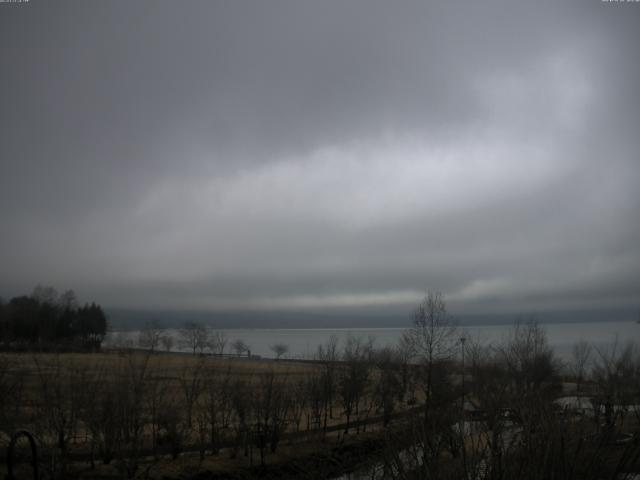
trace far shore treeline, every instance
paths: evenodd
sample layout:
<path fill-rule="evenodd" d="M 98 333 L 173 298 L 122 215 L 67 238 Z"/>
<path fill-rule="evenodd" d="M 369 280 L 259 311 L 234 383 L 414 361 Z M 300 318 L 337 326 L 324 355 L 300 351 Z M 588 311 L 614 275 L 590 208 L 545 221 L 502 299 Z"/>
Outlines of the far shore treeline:
<path fill-rule="evenodd" d="M 4 350 L 32 350 L 47 351 L 52 350 L 85 351 L 98 350 L 106 334 L 107 328 L 107 319 L 101 307 L 94 303 L 79 304 L 73 291 L 69 289 L 60 295 L 54 288 L 37 285 L 30 295 L 24 295 L 11 298 L 7 303 L 0 299 L 0 348 Z"/>

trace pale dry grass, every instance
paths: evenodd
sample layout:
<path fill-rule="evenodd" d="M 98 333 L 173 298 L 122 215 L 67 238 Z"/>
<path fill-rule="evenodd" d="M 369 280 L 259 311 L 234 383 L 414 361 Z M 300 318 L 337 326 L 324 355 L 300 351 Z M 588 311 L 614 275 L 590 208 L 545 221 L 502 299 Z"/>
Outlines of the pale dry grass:
<path fill-rule="evenodd" d="M 203 363 L 208 367 L 227 372 L 228 369 L 233 376 L 251 376 L 273 371 L 276 375 L 296 376 L 306 374 L 318 368 L 315 364 L 290 361 L 278 361 L 267 359 L 255 359 L 243 357 L 220 357 L 208 355 L 194 355 L 182 353 L 157 353 L 151 354 L 142 350 L 120 351 L 113 351 L 99 353 L 5 353 L 1 355 L 8 362 L 11 371 L 30 377 L 38 373 L 38 369 L 47 368 L 57 365 L 69 370 L 84 370 L 90 373 L 99 371 L 114 372 L 128 362 L 132 362 L 138 366 L 147 361 L 147 371 L 152 375 L 158 374 L 170 377 L 178 377 L 195 369 Z"/>

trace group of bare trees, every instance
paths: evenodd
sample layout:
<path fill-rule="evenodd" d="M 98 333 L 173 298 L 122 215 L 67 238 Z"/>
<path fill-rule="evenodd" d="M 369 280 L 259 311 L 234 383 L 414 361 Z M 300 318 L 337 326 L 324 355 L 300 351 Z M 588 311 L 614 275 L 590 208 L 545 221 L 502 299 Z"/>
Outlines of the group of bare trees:
<path fill-rule="evenodd" d="M 612 479 L 625 478 L 640 469 L 639 407 L 640 403 L 640 351 L 635 343 L 593 346 L 581 341 L 574 346 L 571 361 L 561 362 L 547 342 L 545 331 L 533 318 L 517 322 L 508 337 L 498 344 L 486 344 L 465 337 L 457 330 L 447 315 L 444 303 L 438 294 L 429 294 L 416 311 L 413 328 L 407 332 L 404 341 L 408 344 L 421 371 L 417 379 L 423 409 L 421 423 L 410 417 L 402 429 L 390 431 L 383 467 L 385 478 L 407 478 L 542 479 Z M 560 405 L 557 401 L 572 384 L 577 388 L 577 394 L 592 405 L 590 411 Z M 631 410 L 635 415 L 635 424 L 625 427 L 625 419 Z M 456 350 L 466 356 L 466 363 L 454 362 Z"/>
<path fill-rule="evenodd" d="M 146 323 L 139 333 L 137 343 L 140 348 L 147 350 L 153 353 L 157 351 L 161 348 L 167 352 L 171 352 L 173 348 L 177 345 L 195 355 L 207 352 L 216 355 L 223 355 L 228 343 L 228 339 L 224 333 L 219 331 L 214 330 L 208 326 L 195 322 L 186 322 L 177 332 L 177 339 L 157 321 L 151 321 Z M 248 347 L 243 345 L 241 353 L 248 351 Z M 232 345 L 236 351 L 235 345 Z"/>
<path fill-rule="evenodd" d="M 593 395 L 591 399 L 593 404 L 595 414 L 602 413 L 605 427 L 611 430 L 617 427 L 623 429 L 627 415 L 631 414 L 637 424 L 640 423 L 640 346 L 631 340 L 621 344 L 617 339 L 613 344 L 603 347 L 593 347 L 593 358 L 590 364 L 591 368 L 587 370 L 585 385 Z"/>
<path fill-rule="evenodd" d="M 0 369 L 0 399 L 4 408 L 1 429 L 9 435 L 17 425 L 34 431 L 51 458 L 48 466 L 62 477 L 73 460 L 115 465 L 124 477 L 134 477 L 148 463 L 144 458 L 166 456 L 176 457 L 186 449 L 200 452 L 201 459 L 225 447 L 231 456 L 256 454 L 255 462 L 265 463 L 287 434 L 322 438 L 330 431 L 350 432 L 364 430 L 367 419 L 384 410 L 387 424 L 395 407 L 402 399 L 395 387 L 401 380 L 395 378 L 396 355 L 391 350 L 375 352 L 372 341 L 351 337 L 340 350 L 338 340 L 334 337 L 319 348 L 316 361 L 289 369 L 285 364 L 273 364 L 274 368 L 253 372 L 240 366 L 231 358 L 222 359 L 206 355 L 184 357 L 171 368 L 150 350 L 126 350 L 102 356 L 101 360 L 77 362 L 65 355 L 32 356 L 30 366 L 23 364 L 20 371 L 7 360 Z M 28 387 L 21 384 L 23 378 L 28 378 Z"/>
<path fill-rule="evenodd" d="M 222 354 L 227 339 L 197 325 L 185 325 L 179 337 L 194 356 L 183 356 L 171 369 L 154 354 L 164 335 L 156 325 L 144 330 L 147 351 L 128 350 L 104 356 L 103 362 L 72 362 L 67 356 L 34 356 L 32 370 L 0 357 L 0 430 L 8 434 L 19 425 L 32 429 L 51 454 L 50 468 L 61 476 L 79 456 L 88 462 L 115 465 L 122 475 L 130 478 L 154 465 L 148 458 L 177 457 L 186 450 L 198 452 L 201 459 L 224 451 L 230 457 L 245 456 L 264 465 L 286 439 L 304 441 L 323 439 L 331 432 L 351 438 L 375 424 L 387 442 L 377 466 L 384 469 L 384 478 L 565 479 L 612 478 L 638 461 L 639 450 L 614 450 L 619 435 L 640 424 L 640 350 L 632 343 L 604 348 L 578 342 L 569 361 L 562 365 L 549 345 L 543 328 L 532 319 L 517 323 L 504 341 L 490 345 L 463 336 L 449 316 L 442 295 L 431 292 L 415 311 L 412 325 L 397 346 L 376 349 L 372 339 L 349 337 L 341 344 L 335 336 L 319 347 L 312 362 L 293 365 L 276 361 L 254 372 L 231 359 L 201 354 L 216 345 Z M 555 402 L 568 382 L 577 386 L 577 394 L 590 398 L 590 414 L 564 410 Z M 239 354 L 249 350 L 243 341 L 230 345 Z M 287 350 L 274 345 L 273 352 L 280 358 Z"/>

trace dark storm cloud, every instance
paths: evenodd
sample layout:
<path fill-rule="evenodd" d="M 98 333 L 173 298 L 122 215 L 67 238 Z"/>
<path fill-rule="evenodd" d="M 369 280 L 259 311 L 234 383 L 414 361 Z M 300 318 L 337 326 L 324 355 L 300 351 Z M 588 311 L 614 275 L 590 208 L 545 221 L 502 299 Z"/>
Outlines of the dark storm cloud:
<path fill-rule="evenodd" d="M 488 310 L 635 305 L 639 300 L 640 257 L 638 136 L 640 68 L 635 58 L 640 22 L 639 5 L 601 2 L 357 2 L 166 2 L 162 1 L 48 2 L 33 0 L 24 4 L 0 4 L 0 128 L 1 290 L 9 296 L 42 282 L 71 287 L 108 305 L 201 308 L 303 308 L 412 305 L 425 288 L 442 289 L 456 308 Z"/>

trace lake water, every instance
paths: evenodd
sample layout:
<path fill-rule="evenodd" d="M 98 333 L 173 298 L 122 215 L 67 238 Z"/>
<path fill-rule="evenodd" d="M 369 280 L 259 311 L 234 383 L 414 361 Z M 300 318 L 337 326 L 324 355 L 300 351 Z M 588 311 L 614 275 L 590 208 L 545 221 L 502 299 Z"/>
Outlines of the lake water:
<path fill-rule="evenodd" d="M 339 340 L 339 348 L 344 345 L 345 339 L 350 335 L 365 339 L 372 338 L 376 347 L 391 346 L 396 345 L 406 328 L 363 328 L 327 329 L 320 328 L 316 329 L 220 329 L 229 341 L 228 346 L 236 339 L 242 339 L 250 348 L 252 354 L 264 357 L 274 357 L 270 347 L 277 343 L 284 343 L 290 348 L 286 356 L 292 358 L 313 358 L 318 346 L 324 344 L 335 334 Z M 572 345 L 581 340 L 585 340 L 595 346 L 602 348 L 615 342 L 624 343 L 629 340 L 640 341 L 640 324 L 633 322 L 620 322 L 551 323 L 541 325 L 546 332 L 549 343 L 561 358 L 569 358 Z M 514 328 L 510 325 L 476 325 L 460 327 L 461 335 L 478 340 L 484 343 L 496 343 L 507 338 Z M 118 334 L 132 341 L 137 339 L 139 333 L 134 331 Z M 177 337 L 177 330 L 168 329 L 166 333 Z M 176 341 L 176 351 L 181 349 Z M 231 353 L 229 346 L 226 350 Z"/>

